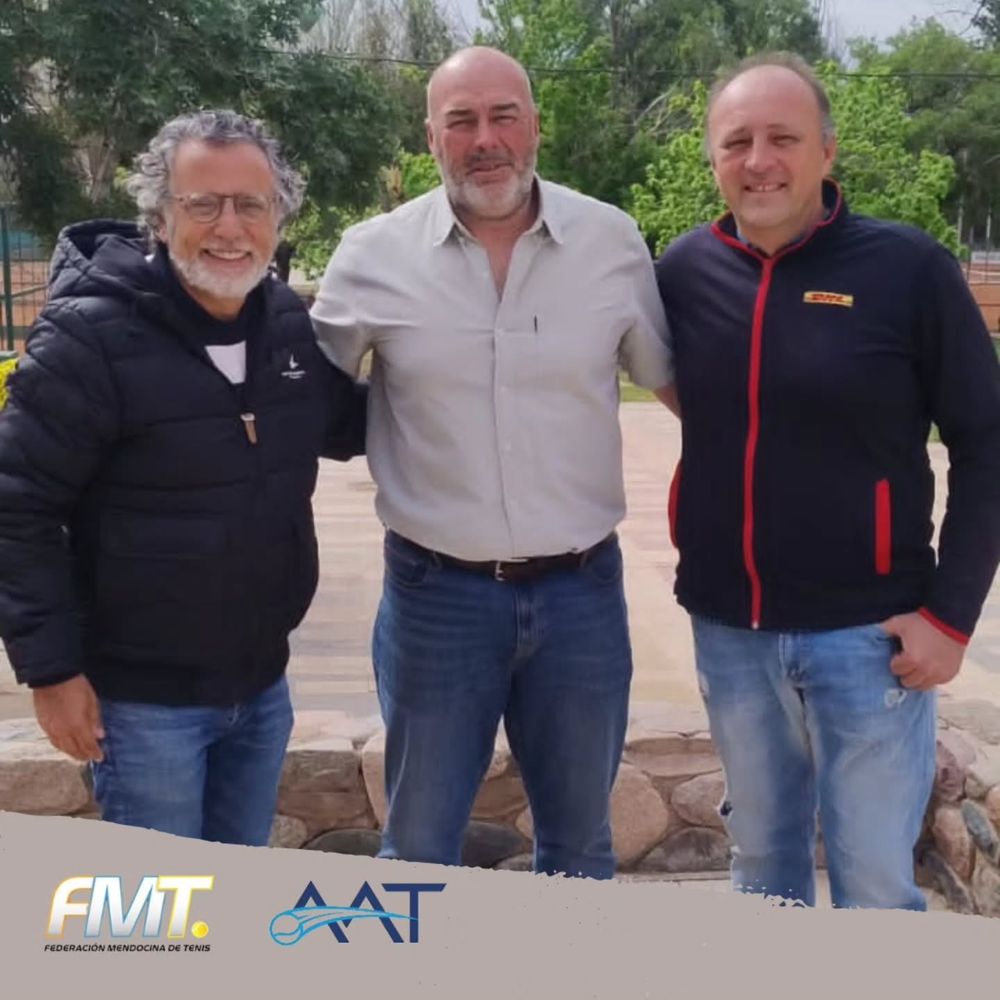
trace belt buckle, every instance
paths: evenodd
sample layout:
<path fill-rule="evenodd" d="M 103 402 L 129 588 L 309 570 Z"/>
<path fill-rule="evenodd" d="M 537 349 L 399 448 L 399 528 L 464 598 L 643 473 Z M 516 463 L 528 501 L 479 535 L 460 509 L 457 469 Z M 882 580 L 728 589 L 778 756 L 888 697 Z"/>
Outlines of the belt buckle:
<path fill-rule="evenodd" d="M 530 561 L 528 557 L 524 557 L 495 562 L 493 577 L 498 582 L 509 582 L 504 573 L 504 566 L 511 564 L 523 564 Z"/>

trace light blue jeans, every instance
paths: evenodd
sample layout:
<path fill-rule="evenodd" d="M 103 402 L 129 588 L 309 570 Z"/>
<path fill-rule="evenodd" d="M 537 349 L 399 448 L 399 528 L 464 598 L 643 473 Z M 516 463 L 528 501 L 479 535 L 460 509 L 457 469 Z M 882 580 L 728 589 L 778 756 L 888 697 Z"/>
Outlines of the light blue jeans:
<path fill-rule="evenodd" d="M 609 798 L 621 755 L 627 721 L 632 666 L 619 545 L 614 538 L 599 545 L 583 568 L 551 573 L 528 582 L 498 582 L 493 577 L 441 564 L 434 556 L 391 533 L 386 538 L 384 591 L 374 630 L 373 655 L 381 709 L 386 725 L 385 769 L 388 812 L 380 856 L 443 864 L 460 863 L 463 834 L 481 781 L 489 765 L 500 720 L 504 720 L 511 750 L 518 762 L 534 819 L 536 871 L 609 879 L 615 868 L 609 819 Z"/>
<path fill-rule="evenodd" d="M 734 844 L 732 877 L 734 888 L 814 905 L 814 852 L 818 812 L 825 847 L 834 906 L 925 910 L 926 902 L 914 880 L 913 852 L 931 793 L 935 769 L 935 693 L 904 689 L 889 668 L 897 643 L 876 624 L 830 631 L 777 633 L 736 628 L 693 617 L 697 669 L 713 737 L 725 768 L 726 794 L 720 810 Z"/>
<path fill-rule="evenodd" d="M 101 699 L 101 708 L 106 737 L 102 742 L 105 761 L 92 764 L 95 796 L 104 820 L 212 841 L 255 846 L 266 846 L 275 812 L 278 784 L 294 718 L 285 676 L 247 703 L 224 707 L 168 706 Z"/>

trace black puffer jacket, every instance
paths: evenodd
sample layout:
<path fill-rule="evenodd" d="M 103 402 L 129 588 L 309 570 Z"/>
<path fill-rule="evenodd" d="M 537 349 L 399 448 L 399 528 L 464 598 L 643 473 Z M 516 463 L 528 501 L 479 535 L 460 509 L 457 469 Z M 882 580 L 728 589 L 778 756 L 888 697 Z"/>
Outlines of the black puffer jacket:
<path fill-rule="evenodd" d="M 317 348 L 306 311 L 293 291 L 270 277 L 263 282 L 263 321 L 247 337 L 247 383 L 236 388 L 212 365 L 197 333 L 165 293 L 162 276 L 148 262 L 136 227 L 126 223 L 92 222 L 70 227 L 61 234 L 53 263 L 50 298 L 10 384 L 9 404 L 0 415 L 0 631 L 18 680 L 34 686 L 84 673 L 103 697 L 168 704 L 225 704 L 251 697 L 279 678 L 288 661 L 288 637 L 310 605 L 317 581 L 317 553 L 311 505 L 320 453 L 343 459 L 363 451 L 365 392 L 330 364 Z M 254 416 L 255 435 L 249 433 L 241 413 Z"/>

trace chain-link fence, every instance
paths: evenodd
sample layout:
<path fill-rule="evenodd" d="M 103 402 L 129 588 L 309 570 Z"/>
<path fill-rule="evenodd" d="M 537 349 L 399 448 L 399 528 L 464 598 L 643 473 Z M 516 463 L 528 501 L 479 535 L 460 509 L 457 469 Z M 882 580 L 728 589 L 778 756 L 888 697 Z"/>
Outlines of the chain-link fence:
<path fill-rule="evenodd" d="M 0 203 L 0 318 L 0 348 L 7 352 L 19 350 L 28 331 L 45 303 L 48 271 L 48 256 L 34 235 L 19 225 L 12 208 Z"/>
<path fill-rule="evenodd" d="M 971 227 L 964 235 L 969 251 L 964 267 L 971 290 L 982 311 L 988 327 L 994 338 L 1000 338 L 1000 249 L 997 245 L 997 222 L 991 210 L 980 225 Z"/>

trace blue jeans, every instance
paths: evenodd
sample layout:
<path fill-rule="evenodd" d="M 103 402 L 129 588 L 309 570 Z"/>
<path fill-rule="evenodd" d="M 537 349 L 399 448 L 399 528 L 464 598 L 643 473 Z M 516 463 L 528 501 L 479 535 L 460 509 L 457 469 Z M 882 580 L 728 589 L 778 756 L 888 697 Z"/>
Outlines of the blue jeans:
<path fill-rule="evenodd" d="M 380 857 L 458 865 L 464 832 L 479 785 L 490 763 L 499 722 L 503 719 L 512 752 L 519 765 L 532 812 L 535 832 L 535 870 L 610 879 L 615 865 L 609 820 L 609 799 L 623 745 L 632 667 L 619 546 L 615 538 L 601 544 L 582 569 L 555 572 L 524 583 L 497 582 L 491 576 L 449 566 L 391 533 L 386 538 L 384 590 L 374 630 L 373 653 L 379 699 L 386 726 L 385 770 L 388 811 Z"/>
<path fill-rule="evenodd" d="M 897 645 L 877 624 L 831 631 L 779 633 L 733 628 L 696 617 L 693 621 L 697 667 L 714 741 L 721 756 L 726 776 L 726 797 L 720 809 L 734 844 L 733 887 L 814 905 L 814 851 L 818 813 L 826 850 L 833 905 L 924 910 L 926 901 L 914 881 L 913 851 L 921 830 L 935 772 L 935 695 L 903 688 L 889 666 Z"/>
<path fill-rule="evenodd" d="M 101 708 L 106 736 L 102 744 L 104 761 L 93 764 L 94 792 L 104 820 L 210 841 L 257 846 L 267 844 L 275 811 L 278 785 L 294 717 L 285 676 L 249 702 L 228 707 L 168 706 L 101 699 Z"/>

